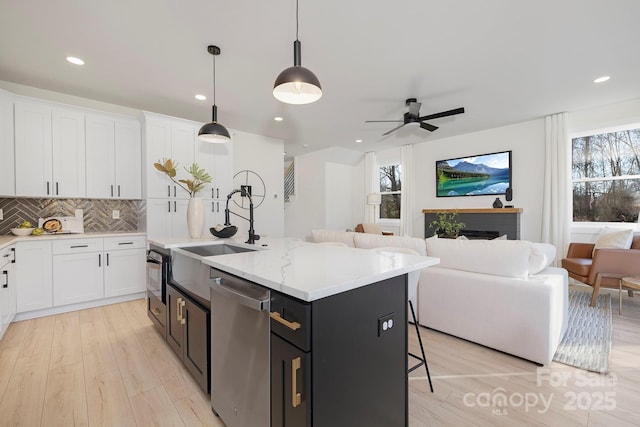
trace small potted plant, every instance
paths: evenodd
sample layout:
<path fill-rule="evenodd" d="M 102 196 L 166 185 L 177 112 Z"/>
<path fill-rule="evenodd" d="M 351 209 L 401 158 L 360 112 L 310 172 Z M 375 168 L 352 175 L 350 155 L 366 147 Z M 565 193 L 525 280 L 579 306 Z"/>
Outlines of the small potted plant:
<path fill-rule="evenodd" d="M 178 164 L 173 162 L 171 158 L 165 159 L 153 164 L 156 169 L 166 174 L 171 180 L 188 193 L 190 197 L 187 209 L 187 222 L 189 233 L 192 238 L 201 238 L 204 227 L 204 207 L 201 199 L 196 196 L 197 192 L 203 189 L 205 184 L 212 182 L 212 178 L 204 169 L 199 167 L 197 163 L 193 163 L 190 168 L 184 168 L 185 171 L 191 175 L 192 179 L 176 179 L 177 173 L 176 168 Z"/>
<path fill-rule="evenodd" d="M 457 238 L 461 230 L 465 227 L 464 223 L 457 220 L 457 212 L 453 212 L 449 213 L 445 212 L 437 213 L 437 219 L 433 220 L 429 225 L 429 229 L 434 229 L 434 234 L 438 234 L 438 237 L 451 238 Z"/>

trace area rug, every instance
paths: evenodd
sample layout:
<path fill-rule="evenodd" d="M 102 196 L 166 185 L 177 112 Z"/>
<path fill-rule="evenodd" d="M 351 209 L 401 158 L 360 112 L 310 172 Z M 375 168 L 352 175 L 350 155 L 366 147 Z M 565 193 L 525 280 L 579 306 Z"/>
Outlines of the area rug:
<path fill-rule="evenodd" d="M 610 294 L 599 295 L 595 307 L 589 307 L 592 292 L 569 289 L 568 328 L 554 356 L 553 360 L 564 364 L 599 373 L 607 373 L 609 368 L 609 359 L 611 347 L 612 325 Z"/>

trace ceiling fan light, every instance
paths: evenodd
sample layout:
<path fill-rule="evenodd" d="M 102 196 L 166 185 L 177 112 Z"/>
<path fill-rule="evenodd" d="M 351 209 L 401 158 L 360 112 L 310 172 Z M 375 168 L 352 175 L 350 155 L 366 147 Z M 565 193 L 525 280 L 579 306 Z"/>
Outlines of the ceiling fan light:
<path fill-rule="evenodd" d="M 311 70 L 301 66 L 292 66 L 281 72 L 276 79 L 274 86 L 273 93 L 274 97 L 282 102 L 290 104 L 306 104 L 314 102 L 321 98 L 322 94 L 322 90 L 319 80 Z"/>

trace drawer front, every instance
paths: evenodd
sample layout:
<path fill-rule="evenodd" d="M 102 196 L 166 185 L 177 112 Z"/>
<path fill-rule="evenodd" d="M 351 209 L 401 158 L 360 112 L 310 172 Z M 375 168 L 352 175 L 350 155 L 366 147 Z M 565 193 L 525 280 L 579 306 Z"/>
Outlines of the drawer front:
<path fill-rule="evenodd" d="M 89 252 L 98 252 L 103 250 L 103 242 L 101 238 L 94 238 L 90 239 L 66 239 L 53 241 L 53 255 Z"/>
<path fill-rule="evenodd" d="M 276 292 L 271 291 L 270 318 L 271 331 L 305 351 L 311 351 L 311 304 L 300 301 Z"/>
<path fill-rule="evenodd" d="M 0 249 L 0 268 L 4 267 L 6 265 L 12 262 L 13 258 L 13 254 L 12 247 L 5 247 L 7 248 Z"/>
<path fill-rule="evenodd" d="M 125 249 L 137 249 L 146 247 L 146 241 L 145 236 L 120 236 L 116 237 L 110 237 L 104 238 L 104 250 L 107 251 Z"/>

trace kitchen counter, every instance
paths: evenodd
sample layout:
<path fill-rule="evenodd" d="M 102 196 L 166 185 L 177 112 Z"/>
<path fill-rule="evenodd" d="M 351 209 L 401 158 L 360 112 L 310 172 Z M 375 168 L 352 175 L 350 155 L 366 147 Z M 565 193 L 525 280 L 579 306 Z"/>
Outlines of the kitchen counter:
<path fill-rule="evenodd" d="M 241 239 L 228 239 L 207 238 L 203 239 L 150 239 L 149 243 L 168 249 L 173 249 L 191 257 L 198 258 L 205 264 L 293 297 L 306 301 L 312 301 L 334 295 L 380 281 L 438 264 L 439 258 L 393 253 L 378 253 L 361 249 L 316 244 L 290 238 L 268 238 L 260 241 L 255 245 L 244 244 Z M 256 251 L 233 254 L 203 257 L 179 248 L 223 243 L 252 249 Z"/>
<path fill-rule="evenodd" d="M 11 245 L 19 241 L 50 240 L 68 239 L 91 238 L 113 237 L 122 236 L 143 236 L 147 234 L 144 232 L 88 232 L 90 233 L 58 234 L 44 234 L 37 236 L 32 235 L 24 236 L 6 235 L 0 236 L 0 249 Z"/>

